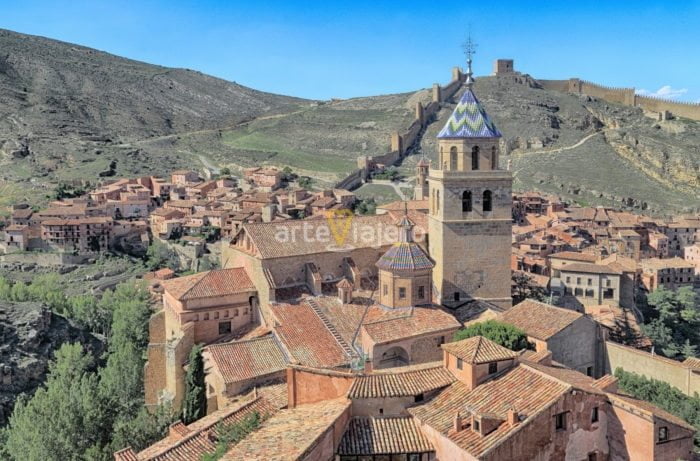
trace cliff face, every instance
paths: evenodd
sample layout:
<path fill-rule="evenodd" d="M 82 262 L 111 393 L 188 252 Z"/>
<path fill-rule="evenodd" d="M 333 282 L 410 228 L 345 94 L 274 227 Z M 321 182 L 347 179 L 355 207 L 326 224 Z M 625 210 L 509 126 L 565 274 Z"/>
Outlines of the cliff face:
<path fill-rule="evenodd" d="M 0 426 L 6 424 L 18 396 L 23 393 L 31 394 L 44 382 L 50 361 L 55 350 L 65 343 L 80 343 L 97 358 L 105 347 L 100 339 L 74 326 L 65 318 L 50 311 L 40 304 L 28 302 L 24 303 L 11 303 L 3 302 L 0 306 Z"/>

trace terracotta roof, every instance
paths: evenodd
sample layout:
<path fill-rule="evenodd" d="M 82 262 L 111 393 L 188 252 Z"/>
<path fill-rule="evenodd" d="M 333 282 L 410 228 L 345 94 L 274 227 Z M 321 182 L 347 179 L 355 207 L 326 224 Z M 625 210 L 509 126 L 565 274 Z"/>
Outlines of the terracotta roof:
<path fill-rule="evenodd" d="M 545 341 L 561 331 L 583 316 L 584 315 L 575 311 L 550 305 L 538 301 L 527 299 L 501 314 L 499 320 L 502 322 L 510 324 L 522 330 L 529 336 Z"/>
<path fill-rule="evenodd" d="M 222 457 L 221 461 L 284 461 L 302 459 L 315 447 L 319 440 L 333 424 L 349 410 L 351 402 L 345 399 L 328 400 L 313 404 L 299 406 L 292 409 L 282 410 L 263 423 L 261 427 L 237 444 Z"/>
<path fill-rule="evenodd" d="M 390 211 L 398 211 L 402 212 L 406 209 L 420 211 L 429 209 L 429 203 L 428 198 L 424 200 L 394 201 L 383 205 L 377 206 L 377 209 L 385 210 Z"/>
<path fill-rule="evenodd" d="M 595 262 L 597 258 L 594 254 L 574 252 L 570 251 L 566 251 L 549 255 L 549 259 L 561 259 L 578 261 L 585 262 Z"/>
<path fill-rule="evenodd" d="M 242 381 L 282 371 L 286 366 L 287 360 L 277 341 L 272 335 L 244 341 L 237 341 L 207 346 L 205 350 L 212 359 L 214 368 L 222 377 L 226 384 Z"/>
<path fill-rule="evenodd" d="M 492 341 L 481 336 L 476 336 L 451 343 L 442 344 L 442 349 L 470 364 L 477 364 L 512 359 L 518 356 L 518 353 L 499 345 Z"/>
<path fill-rule="evenodd" d="M 573 264 L 568 264 L 560 268 L 561 271 L 572 272 L 584 273 L 601 274 L 611 274 L 620 275 L 622 272 L 607 265 L 598 264 L 580 263 L 571 263 Z"/>
<path fill-rule="evenodd" d="M 22 231 L 27 230 L 30 228 L 26 225 L 23 225 L 14 224 L 7 226 L 5 229 L 5 231 Z"/>
<path fill-rule="evenodd" d="M 254 400 L 236 404 L 214 412 L 187 426 L 174 429 L 179 436 L 170 435 L 137 454 L 135 460 L 142 461 L 184 461 L 199 460 L 204 454 L 213 452 L 216 448 L 215 436 L 210 438 L 210 434 L 216 435 L 219 424 L 230 425 L 240 421 L 247 416 L 257 412 L 260 416 L 271 415 L 278 410 L 262 397 Z"/>
<path fill-rule="evenodd" d="M 336 284 L 337 289 L 338 288 L 342 288 L 349 289 L 353 288 L 353 287 L 352 283 L 349 282 L 347 278 L 344 278 Z"/>
<path fill-rule="evenodd" d="M 420 394 L 444 387 L 452 383 L 456 380 L 454 376 L 442 366 L 441 362 L 433 363 L 428 366 L 424 365 L 407 367 L 400 367 L 385 371 L 378 371 L 371 374 L 361 375 L 355 379 L 348 392 L 348 397 L 352 399 L 387 397 L 411 396 Z"/>
<path fill-rule="evenodd" d="M 12 212 L 12 218 L 15 219 L 25 219 L 31 217 L 34 211 L 30 208 L 25 208 L 23 209 L 17 209 Z"/>
<path fill-rule="evenodd" d="M 534 416 L 560 399 L 571 387 L 566 385 L 524 365 L 520 365 L 503 374 L 482 384 L 470 391 L 466 385 L 458 381 L 441 391 L 438 396 L 422 405 L 406 410 L 421 422 L 438 431 L 472 456 L 478 458 L 505 440 L 513 433 L 532 421 Z M 503 421 L 496 429 L 484 436 L 468 428 L 455 433 L 453 429 L 453 421 L 457 411 L 470 411 L 476 414 L 485 414 L 497 417 Z M 506 422 L 507 411 L 512 408 L 516 409 L 521 419 L 519 424 L 512 426 Z"/>
<path fill-rule="evenodd" d="M 320 367 L 333 367 L 347 364 L 351 359 L 337 340 L 311 306 L 306 303 L 296 305 L 284 304 L 272 304 L 271 311 L 279 323 L 273 327 L 282 343 L 297 363 L 309 366 Z"/>
<path fill-rule="evenodd" d="M 172 279 L 163 282 L 164 289 L 172 295 L 176 300 L 186 300 L 227 295 L 255 291 L 255 287 L 243 268 L 232 268 L 209 271 Z"/>
<path fill-rule="evenodd" d="M 460 327 L 460 323 L 450 314 L 437 307 L 416 307 L 405 309 L 389 309 L 379 306 L 373 306 L 368 309 L 363 326 L 364 331 L 378 344 L 430 333 L 446 332 L 450 330 L 455 330 Z"/>
<path fill-rule="evenodd" d="M 434 452 L 434 448 L 417 426 L 414 420 L 409 417 L 376 418 L 362 417 L 356 417 L 351 419 L 337 449 L 337 455 L 353 455 L 358 456 Z"/>
<path fill-rule="evenodd" d="M 694 266 L 692 262 L 683 259 L 678 257 L 663 259 L 657 258 L 641 259 L 640 264 L 644 270 L 650 270 L 687 268 L 693 268 Z"/>
<path fill-rule="evenodd" d="M 387 228 L 395 226 L 393 217 L 389 214 L 366 216 L 355 216 L 351 218 L 347 230 L 342 219 L 334 219 L 332 224 L 325 218 L 298 220 L 290 220 L 282 222 L 260 223 L 249 223 L 243 224 L 241 232 L 247 233 L 262 259 L 315 254 L 331 251 L 337 251 L 337 247 L 347 247 L 352 249 L 363 248 L 380 248 L 395 243 L 398 232 L 390 232 Z M 324 241 L 319 241 L 314 237 L 318 235 L 324 235 L 328 238 Z M 303 235 L 313 235 L 314 239 L 304 239 Z M 288 240 L 280 240 L 281 235 L 289 236 Z M 340 237 L 337 242 L 335 236 Z"/>

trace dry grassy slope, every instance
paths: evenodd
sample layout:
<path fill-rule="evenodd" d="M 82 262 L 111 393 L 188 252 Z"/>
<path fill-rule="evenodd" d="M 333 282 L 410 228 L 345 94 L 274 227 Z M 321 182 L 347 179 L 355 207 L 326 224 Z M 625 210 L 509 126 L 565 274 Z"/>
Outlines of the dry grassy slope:
<path fill-rule="evenodd" d="M 7 202 L 28 198 L 33 200 L 50 192 L 60 179 L 97 179 L 113 160 L 117 162 L 116 175 L 160 174 L 177 167 L 201 167 L 200 155 L 219 165 L 242 167 L 260 164 L 289 165 L 300 173 L 316 176 L 321 184 L 330 184 L 356 166 L 356 156 L 382 154 L 388 150 L 390 132 L 405 129 L 413 120 L 416 101 L 428 102 L 429 91 L 324 102 L 316 102 L 265 93 L 191 71 L 153 66 L 66 43 L 0 30 L 0 196 Z M 700 123 L 686 121 L 656 122 L 642 116 L 641 111 L 515 83 L 512 78 L 478 77 L 475 90 L 503 133 L 512 158 L 516 189 L 539 189 L 584 203 L 626 204 L 660 213 L 699 207 Z M 430 157 L 436 153 L 435 136 L 453 107 L 447 104 L 423 137 L 421 148 Z M 408 174 L 416 158 L 406 159 L 403 168 Z M 601 132 L 576 147 L 558 151 L 573 146 L 594 132 Z M 543 142 L 544 148 L 526 148 Z"/>

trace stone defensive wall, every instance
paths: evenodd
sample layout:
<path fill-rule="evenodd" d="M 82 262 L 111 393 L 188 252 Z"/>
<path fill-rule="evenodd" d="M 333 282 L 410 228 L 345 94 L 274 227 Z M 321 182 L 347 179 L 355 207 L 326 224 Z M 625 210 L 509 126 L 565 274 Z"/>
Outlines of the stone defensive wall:
<path fill-rule="evenodd" d="M 647 378 L 665 382 L 690 396 L 696 393 L 700 394 L 700 370 L 691 368 L 688 364 L 613 342 L 605 341 L 606 373 L 614 373 L 616 368 L 621 368 L 625 371 L 635 373 Z"/>
<path fill-rule="evenodd" d="M 466 76 L 456 66 L 452 71 L 452 79 L 445 87 L 435 83 L 432 88 L 432 100 L 427 105 L 417 101 L 415 109 L 415 119 L 404 132 L 395 132 L 391 134 L 389 152 L 375 156 L 364 156 L 358 157 L 358 168 L 335 184 L 335 188 L 339 188 L 351 190 L 360 186 L 368 177 L 370 172 L 379 165 L 388 166 L 394 165 L 409 152 L 420 139 L 421 133 L 432 120 L 434 115 L 439 111 L 442 103 L 451 99 L 459 89 Z"/>
<path fill-rule="evenodd" d="M 700 120 L 700 103 L 687 103 L 671 100 L 637 95 L 634 88 L 620 88 L 608 87 L 576 78 L 565 80 L 554 80 L 538 79 L 539 84 L 545 89 L 567 93 L 589 95 L 610 102 L 635 107 L 639 107 L 646 111 L 661 113 L 669 112 L 674 116 L 687 118 L 693 120 Z"/>

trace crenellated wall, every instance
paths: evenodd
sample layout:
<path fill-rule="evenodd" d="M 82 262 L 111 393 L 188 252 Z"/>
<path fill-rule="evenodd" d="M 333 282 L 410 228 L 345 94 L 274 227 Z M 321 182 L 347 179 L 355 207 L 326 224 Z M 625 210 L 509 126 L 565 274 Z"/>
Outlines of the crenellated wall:
<path fill-rule="evenodd" d="M 358 168 L 337 183 L 334 187 L 351 190 L 361 185 L 367 178 L 370 172 L 379 165 L 388 166 L 394 165 L 398 161 L 409 151 L 418 140 L 423 129 L 432 121 L 433 115 L 439 111 L 442 103 L 452 98 L 459 89 L 466 76 L 456 66 L 452 71 L 452 80 L 445 87 L 435 83 L 432 88 L 432 101 L 424 106 L 421 102 L 416 103 L 415 113 L 416 117 L 405 132 L 393 132 L 390 139 L 390 151 L 384 154 L 376 156 L 363 156 L 358 158 Z"/>
<path fill-rule="evenodd" d="M 647 111 L 661 113 L 666 111 L 678 117 L 688 118 L 694 120 L 700 120 L 700 103 L 687 103 L 671 100 L 637 95 L 634 88 L 622 88 L 608 87 L 576 78 L 565 80 L 549 80 L 543 79 L 538 81 L 542 88 L 555 91 L 589 95 L 603 100 L 628 106 L 639 107 Z"/>

